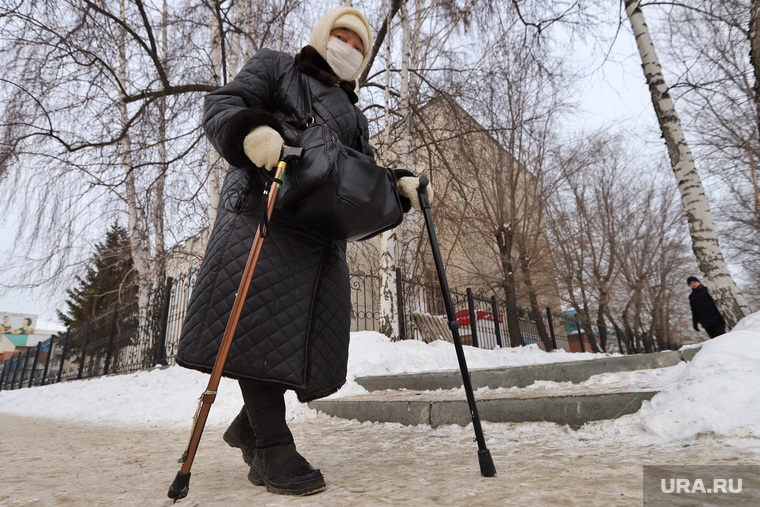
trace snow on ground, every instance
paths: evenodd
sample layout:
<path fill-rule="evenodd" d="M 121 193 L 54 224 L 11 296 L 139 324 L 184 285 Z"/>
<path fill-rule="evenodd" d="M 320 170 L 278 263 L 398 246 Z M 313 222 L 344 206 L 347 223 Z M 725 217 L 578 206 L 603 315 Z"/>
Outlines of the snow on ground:
<path fill-rule="evenodd" d="M 760 377 L 760 311 L 741 320 L 731 332 L 706 342 L 691 362 L 660 370 L 651 370 L 655 375 L 657 371 L 672 370 L 676 372 L 653 399 L 644 403 L 639 411 L 612 421 L 588 424 L 583 428 L 592 433 L 641 437 L 647 441 L 683 439 L 699 436 L 745 437 L 760 438 Z"/>
<path fill-rule="evenodd" d="M 706 436 L 760 439 L 760 340 L 760 311 L 744 319 L 729 333 L 704 343 L 701 350 L 691 362 L 660 369 L 597 375 L 572 388 L 597 387 L 633 387 L 661 391 L 637 412 L 615 420 L 590 423 L 577 432 L 580 438 L 620 438 L 637 439 L 643 443 Z M 208 375 L 173 366 L 134 373 L 0 392 L 0 412 L 16 415 L 135 427 L 189 427 L 198 404 L 198 398 L 207 386 Z M 353 380 L 358 376 L 458 369 L 454 345 L 442 341 L 426 344 L 416 341 L 393 342 L 376 332 L 352 332 L 347 384 L 335 396 L 345 396 L 367 392 Z M 585 360 L 610 356 L 605 354 L 555 352 L 547 353 L 534 346 L 487 350 L 464 347 L 469 369 Z M 207 422 L 209 426 L 227 424 L 239 411 L 243 402 L 235 381 L 223 378 Z M 297 401 L 293 393 L 287 392 L 288 416 L 292 422 L 317 419 L 317 413 Z M 545 423 L 523 423 L 521 431 L 545 431 Z M 532 387 L 550 388 L 568 385 L 541 381 Z M 488 424 L 489 434 L 493 436 L 504 425 Z"/>

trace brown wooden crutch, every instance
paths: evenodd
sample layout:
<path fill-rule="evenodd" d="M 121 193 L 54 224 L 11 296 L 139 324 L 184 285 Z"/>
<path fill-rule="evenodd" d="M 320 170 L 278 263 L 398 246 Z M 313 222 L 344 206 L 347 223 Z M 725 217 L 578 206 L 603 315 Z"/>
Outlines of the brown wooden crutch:
<path fill-rule="evenodd" d="M 280 159 L 277 166 L 274 178 L 269 188 L 264 190 L 264 195 L 267 199 L 266 215 L 259 224 L 225 331 L 210 377 L 207 388 L 202 394 L 193 421 L 192 433 L 186 451 L 179 460 L 182 465 L 168 491 L 168 497 L 176 501 L 186 497 L 189 491 L 190 471 L 201 437 L 211 406 L 215 400 L 223 369 L 226 361 L 258 259 L 266 232 L 266 225 L 271 217 L 282 179 L 289 160 L 301 158 L 303 154 L 303 148 L 283 146 Z"/>

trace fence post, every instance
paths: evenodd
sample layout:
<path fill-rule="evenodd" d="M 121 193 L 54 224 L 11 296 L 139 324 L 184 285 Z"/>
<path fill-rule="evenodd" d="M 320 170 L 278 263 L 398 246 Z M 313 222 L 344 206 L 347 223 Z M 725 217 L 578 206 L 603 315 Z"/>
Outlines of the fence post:
<path fill-rule="evenodd" d="M 167 365 L 166 354 L 166 337 L 168 325 L 168 317 L 171 300 L 171 292 L 173 284 L 173 278 L 167 276 L 165 288 L 165 295 L 161 312 L 161 318 L 159 332 L 155 354 L 155 364 Z"/>
<path fill-rule="evenodd" d="M 85 359 L 86 357 L 86 348 L 88 335 L 88 331 L 87 324 L 84 324 L 83 329 L 82 348 L 81 346 L 80 362 L 77 375 L 77 379 L 82 379 Z"/>
<path fill-rule="evenodd" d="M 396 286 L 399 329 L 399 340 L 403 340 L 407 339 L 405 330 L 406 318 L 404 307 L 403 287 L 401 267 L 396 267 Z"/>
<path fill-rule="evenodd" d="M 104 367 L 103 375 L 109 374 L 110 364 L 112 357 L 112 346 L 115 334 L 118 315 L 118 307 L 115 307 L 113 311 L 112 323 L 107 345 L 106 357 Z"/>
<path fill-rule="evenodd" d="M 18 381 L 18 387 L 19 389 L 23 387 L 24 375 L 25 375 L 31 349 L 27 349 L 26 353 L 24 356 L 23 366 L 22 366 L 20 378 Z"/>
<path fill-rule="evenodd" d="M 467 296 L 471 331 L 472 347 L 479 347 L 477 335 L 476 316 L 474 305 L 474 300 L 471 288 L 467 287 L 466 292 Z"/>
<path fill-rule="evenodd" d="M 49 366 L 53 350 L 53 338 L 52 336 L 47 340 L 48 346 L 48 352 L 45 363 L 41 380 L 40 385 L 46 385 L 47 378 L 49 371 Z"/>
<path fill-rule="evenodd" d="M 35 353 L 33 362 L 31 370 L 30 377 L 27 387 L 30 388 L 34 385 L 33 384 L 36 368 L 38 363 L 41 346 L 41 341 L 35 346 Z"/>
<path fill-rule="evenodd" d="M 499 348 L 503 348 L 503 344 L 501 336 L 501 331 L 499 323 L 498 307 L 497 304 L 496 297 L 492 294 L 491 299 L 492 312 L 494 321 L 496 341 Z"/>
<path fill-rule="evenodd" d="M 19 371 L 23 371 L 22 368 L 22 360 L 21 362 L 22 356 L 20 352 L 14 356 L 15 360 L 14 371 L 13 377 L 12 377 L 10 386 L 11 390 L 17 388 L 17 382 Z M 23 372 L 22 375 L 23 378 Z"/>
<path fill-rule="evenodd" d="M 66 335 L 65 333 L 62 350 L 62 355 L 56 382 L 59 383 L 61 382 L 62 374 L 64 368 L 64 364 L 66 359 L 66 355 L 68 351 L 69 337 L 70 330 L 67 327 Z"/>
<path fill-rule="evenodd" d="M 20 355 L 14 354 L 11 359 L 13 366 L 13 374 L 8 376 L 10 377 L 5 381 L 10 380 L 10 389 L 13 390 L 15 385 L 19 367 L 20 359 Z"/>
<path fill-rule="evenodd" d="M 12 359 L 12 357 L 8 360 L 4 360 L 3 363 L 3 368 L 1 373 L 0 374 L 0 391 L 2 391 L 7 377 L 7 373 L 10 368 L 10 364 Z"/>
<path fill-rule="evenodd" d="M 557 351 L 557 345 L 555 332 L 553 322 L 552 315 L 550 307 L 546 307 L 546 312 L 547 320 L 549 328 L 550 336 L 552 341 L 553 349 Z"/>

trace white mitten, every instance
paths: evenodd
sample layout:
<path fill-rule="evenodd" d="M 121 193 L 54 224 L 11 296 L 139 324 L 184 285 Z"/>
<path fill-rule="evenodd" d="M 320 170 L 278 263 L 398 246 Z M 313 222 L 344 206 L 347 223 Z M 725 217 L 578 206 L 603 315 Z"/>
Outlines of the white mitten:
<path fill-rule="evenodd" d="M 271 170 L 277 166 L 284 141 L 280 134 L 275 130 L 267 126 L 259 126 L 252 131 L 243 139 L 243 149 L 246 155 L 256 166 Z"/>
<path fill-rule="evenodd" d="M 419 186 L 419 177 L 414 177 L 406 176 L 399 179 L 397 184 L 399 195 L 408 198 L 415 209 L 420 210 L 421 207 L 417 190 Z M 429 201 L 432 202 L 434 194 L 431 183 L 426 186 L 426 193 Z"/>

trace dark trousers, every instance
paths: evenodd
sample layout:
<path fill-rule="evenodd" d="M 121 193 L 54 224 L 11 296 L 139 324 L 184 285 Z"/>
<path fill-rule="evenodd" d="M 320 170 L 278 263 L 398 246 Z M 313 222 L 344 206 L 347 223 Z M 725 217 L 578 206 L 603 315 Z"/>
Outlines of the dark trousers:
<path fill-rule="evenodd" d="M 260 449 L 275 446 L 280 446 L 293 443 L 293 437 L 287 425 L 286 418 L 286 406 L 284 398 L 285 389 L 282 385 L 278 384 L 239 379 L 239 383 L 244 402 L 249 424 L 246 430 L 252 432 L 255 439 L 255 447 Z"/>
<path fill-rule="evenodd" d="M 280 401 L 283 397 L 286 390 L 282 385 L 273 383 L 243 379 L 239 379 L 238 381 L 243 399 L 247 410 L 257 410 L 268 407 Z"/>
<path fill-rule="evenodd" d="M 710 337 L 710 338 L 714 338 L 723 334 L 725 334 L 725 323 L 721 323 L 716 325 L 708 327 L 705 327 L 705 329 Z"/>

